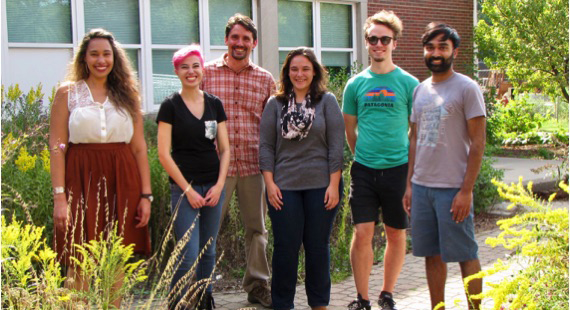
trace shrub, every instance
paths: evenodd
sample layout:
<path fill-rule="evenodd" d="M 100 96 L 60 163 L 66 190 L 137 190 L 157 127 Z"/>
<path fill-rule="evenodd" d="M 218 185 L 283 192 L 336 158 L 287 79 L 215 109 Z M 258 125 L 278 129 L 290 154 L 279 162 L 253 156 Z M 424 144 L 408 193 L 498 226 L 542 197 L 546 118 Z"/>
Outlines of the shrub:
<path fill-rule="evenodd" d="M 482 213 L 499 201 L 500 197 L 492 182 L 493 179 L 502 180 L 505 172 L 499 169 L 495 169 L 492 165 L 496 160 L 488 157 L 484 157 L 482 162 L 480 171 L 473 190 L 473 198 L 474 210 L 476 214 Z"/>
<path fill-rule="evenodd" d="M 60 264 L 55 260 L 56 254 L 46 243 L 43 234 L 44 228 L 35 226 L 30 224 L 24 225 L 20 221 L 12 220 L 9 225 L 3 215 L 1 220 L 2 232 L 1 236 L 2 244 L 1 256 L 2 262 L 2 307 L 13 309 L 57 309 L 64 305 L 69 298 L 69 292 L 59 289 L 64 279 L 60 274 Z"/>
<path fill-rule="evenodd" d="M 511 201 L 510 209 L 517 203 L 531 208 L 530 212 L 516 215 L 512 218 L 501 220 L 497 222 L 502 231 L 497 238 L 488 238 L 486 243 L 494 247 L 500 245 L 508 249 L 516 250 L 517 255 L 513 262 L 521 261 L 525 267 L 511 276 L 503 278 L 499 283 L 488 283 L 492 288 L 472 297 L 477 299 L 492 298 L 494 302 L 494 309 L 568 309 L 569 294 L 568 261 L 569 257 L 568 214 L 568 208 L 553 209 L 550 203 L 554 198 L 554 193 L 547 202 L 539 200 L 533 196 L 531 181 L 526 188 L 522 185 L 522 177 L 517 184 L 507 185 L 501 182 L 494 181 L 501 196 Z M 464 283 L 467 287 L 471 279 L 485 277 L 507 269 L 513 263 L 506 263 L 499 259 L 491 269 L 482 271 L 465 279 Z M 562 189 L 568 193 L 568 185 L 560 183 Z"/>
<path fill-rule="evenodd" d="M 567 130 L 559 129 L 558 131 L 554 133 L 555 141 L 560 144 L 568 145 L 569 143 L 569 133 Z"/>
<path fill-rule="evenodd" d="M 496 87 L 488 87 L 486 91 L 483 94 L 485 103 L 486 111 L 486 116 L 487 120 L 486 125 L 486 141 L 488 145 L 496 145 L 501 143 L 500 135 L 502 123 L 501 125 L 499 118 L 494 116 L 496 112 L 502 105 L 496 101 Z"/>
<path fill-rule="evenodd" d="M 51 192 L 50 163 L 49 154 L 47 147 L 48 126 L 49 122 L 48 109 L 43 102 L 42 84 L 24 94 L 18 85 L 9 87 L 6 93 L 3 85 L 1 90 L 2 98 L 2 167 L 1 171 L 2 179 L 1 185 L 3 210 L 8 217 L 29 223 L 41 224 L 46 227 L 47 243 L 51 244 L 53 232 L 53 204 Z"/>
<path fill-rule="evenodd" d="M 82 255 L 82 260 L 73 259 L 78 265 L 89 284 L 88 290 L 82 291 L 61 287 L 65 279 L 60 272 L 60 265 L 57 261 L 57 254 L 47 245 L 43 235 L 44 227 L 29 224 L 25 225 L 15 219 L 8 225 L 4 216 L 2 217 L 2 305 L 12 309 L 62 309 L 66 308 L 87 309 L 93 307 L 100 309 L 108 309 L 112 307 L 111 302 L 124 295 L 137 283 L 145 280 L 145 268 L 140 268 L 143 260 L 133 263 L 127 263 L 132 257 L 134 244 L 126 246 L 122 244 L 122 238 L 118 236 L 115 229 L 110 232 L 107 237 L 102 237 L 98 240 L 93 240 L 82 246 L 76 246 Z M 77 303 L 71 304 L 72 300 L 78 297 L 88 302 L 87 304 Z M 124 279 L 120 285 L 116 285 L 118 274 Z"/>
<path fill-rule="evenodd" d="M 494 112 L 488 117 L 488 122 L 493 128 L 493 137 L 502 141 L 503 144 L 515 144 L 544 143 L 549 142 L 550 135 L 546 134 L 538 134 L 537 132 L 541 125 L 547 119 L 535 111 L 535 107 L 530 101 L 527 96 L 515 100 L 511 100 L 505 107 L 496 103 Z"/>

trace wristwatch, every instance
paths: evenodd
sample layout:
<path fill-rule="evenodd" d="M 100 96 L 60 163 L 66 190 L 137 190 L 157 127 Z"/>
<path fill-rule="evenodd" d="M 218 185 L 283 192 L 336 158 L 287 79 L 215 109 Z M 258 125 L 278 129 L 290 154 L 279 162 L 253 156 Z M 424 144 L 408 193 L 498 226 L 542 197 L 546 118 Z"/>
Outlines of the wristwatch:
<path fill-rule="evenodd" d="M 148 199 L 152 204 L 154 197 L 153 199 L 153 195 L 151 194 L 141 194 L 141 198 L 143 198 Z"/>

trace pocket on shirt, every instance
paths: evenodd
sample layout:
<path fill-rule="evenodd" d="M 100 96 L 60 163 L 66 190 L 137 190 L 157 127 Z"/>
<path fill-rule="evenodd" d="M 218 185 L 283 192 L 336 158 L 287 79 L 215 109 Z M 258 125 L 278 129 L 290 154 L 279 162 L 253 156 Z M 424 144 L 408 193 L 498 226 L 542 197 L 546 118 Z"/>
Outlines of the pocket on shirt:
<path fill-rule="evenodd" d="M 217 134 L 217 121 L 213 120 L 209 120 L 211 121 L 205 121 L 205 137 L 211 140 L 214 140 Z"/>

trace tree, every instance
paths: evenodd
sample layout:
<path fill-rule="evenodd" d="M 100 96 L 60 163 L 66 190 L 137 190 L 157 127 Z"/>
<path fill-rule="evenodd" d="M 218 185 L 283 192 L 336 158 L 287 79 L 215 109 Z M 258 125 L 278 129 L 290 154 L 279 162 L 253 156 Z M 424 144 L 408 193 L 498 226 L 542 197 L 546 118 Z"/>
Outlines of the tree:
<path fill-rule="evenodd" d="M 569 65 L 569 5 L 568 0 L 481 0 L 482 13 L 486 16 L 486 20 L 480 20 L 475 30 L 475 41 L 479 49 L 486 52 L 478 55 L 493 69 L 506 70 L 507 75 L 520 91 L 534 91 L 539 90 L 546 94 L 554 97 L 563 96 L 568 103 Z"/>

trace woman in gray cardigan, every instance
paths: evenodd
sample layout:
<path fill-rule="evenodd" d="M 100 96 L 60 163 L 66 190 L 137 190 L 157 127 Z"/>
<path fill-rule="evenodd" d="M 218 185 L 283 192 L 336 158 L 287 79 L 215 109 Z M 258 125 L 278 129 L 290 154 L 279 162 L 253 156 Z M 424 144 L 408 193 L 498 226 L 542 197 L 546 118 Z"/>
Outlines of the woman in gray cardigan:
<path fill-rule="evenodd" d="M 306 291 L 309 305 L 313 309 L 326 309 L 330 299 L 330 264 L 329 241 L 333 223 L 337 212 L 342 190 L 341 174 L 344 140 L 344 124 L 342 115 L 335 96 L 326 90 L 327 73 L 310 48 L 300 47 L 290 52 L 287 56 L 281 72 L 279 89 L 275 96 L 269 99 L 262 115 L 260 145 L 260 164 L 267 190 L 267 197 L 274 238 L 272 297 L 274 309 L 293 309 L 300 245 L 304 246 L 306 258 Z"/>

